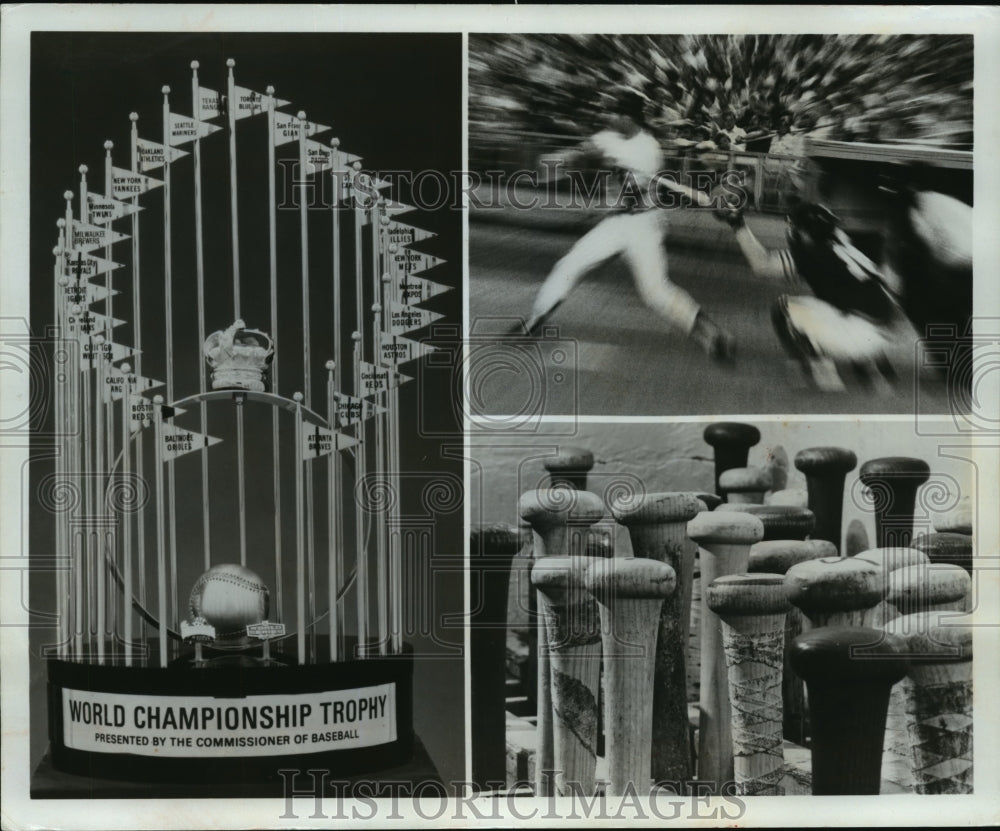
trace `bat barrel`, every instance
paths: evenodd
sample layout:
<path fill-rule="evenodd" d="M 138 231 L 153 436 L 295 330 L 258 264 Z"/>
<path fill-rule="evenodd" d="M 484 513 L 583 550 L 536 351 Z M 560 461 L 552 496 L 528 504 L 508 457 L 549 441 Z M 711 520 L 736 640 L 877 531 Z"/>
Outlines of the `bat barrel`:
<path fill-rule="evenodd" d="M 849 450 L 836 447 L 816 447 L 804 449 L 795 455 L 794 464 L 807 478 L 808 506 L 816 518 L 816 525 L 812 537 L 833 542 L 839 555 L 841 543 L 843 497 L 846 474 L 857 467 L 857 456 Z"/>
<path fill-rule="evenodd" d="M 917 489 L 929 479 L 930 469 L 926 462 L 919 459 L 904 457 L 886 457 L 868 461 L 860 468 L 859 479 L 872 493 L 875 503 L 876 547 L 908 547 L 913 534 L 913 521 Z"/>
<path fill-rule="evenodd" d="M 746 467 L 750 447 L 754 446 L 760 442 L 760 431 L 754 426 L 737 422 L 718 422 L 706 426 L 703 436 L 704 441 L 714 448 L 715 474 L 715 491 L 721 495 L 719 478 L 723 472 L 732 468 Z"/>

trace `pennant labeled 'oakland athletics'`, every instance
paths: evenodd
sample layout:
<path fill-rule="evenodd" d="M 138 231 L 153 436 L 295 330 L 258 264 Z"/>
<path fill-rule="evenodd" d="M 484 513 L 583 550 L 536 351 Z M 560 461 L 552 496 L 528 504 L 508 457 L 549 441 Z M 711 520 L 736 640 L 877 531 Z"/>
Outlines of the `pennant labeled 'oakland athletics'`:
<path fill-rule="evenodd" d="M 404 335 L 410 332 L 426 327 L 443 318 L 444 315 L 426 310 L 417 308 L 393 301 L 391 305 L 390 322 L 390 332 L 395 335 Z M 439 286 L 439 288 L 447 289 L 447 287 Z"/>
<path fill-rule="evenodd" d="M 413 379 L 391 369 L 375 365 L 361 360 L 360 365 L 361 392 L 365 397 L 383 392 L 397 387 Z"/>
<path fill-rule="evenodd" d="M 84 253 L 116 243 L 123 240 L 130 239 L 128 235 L 114 231 L 107 227 L 88 224 L 75 219 L 71 222 L 71 235 L 70 248 Z"/>
<path fill-rule="evenodd" d="M 369 418 L 387 412 L 386 408 L 379 406 L 374 403 L 361 398 L 338 393 L 336 401 L 336 409 L 339 426 L 351 426 Z"/>
<path fill-rule="evenodd" d="M 234 115 L 237 120 L 253 116 L 265 112 L 269 109 L 272 98 L 276 107 L 284 106 L 292 102 L 255 92 L 247 88 L 235 86 L 235 104 Z"/>
<path fill-rule="evenodd" d="M 183 115 L 169 113 L 169 129 L 168 144 L 175 146 L 187 143 L 207 136 L 222 129 L 221 127 Z"/>
<path fill-rule="evenodd" d="M 94 225 L 103 225 L 113 221 L 133 214 L 142 209 L 142 206 L 135 205 L 96 193 L 88 192 L 87 196 L 88 206 L 88 220 Z"/>
<path fill-rule="evenodd" d="M 190 453 L 220 443 L 221 439 L 197 432 L 183 430 L 171 425 L 164 426 L 162 437 L 163 441 L 162 452 L 162 457 L 166 462 Z"/>
<path fill-rule="evenodd" d="M 163 185 L 163 181 L 142 174 L 118 167 L 112 167 L 112 174 L 113 196 L 117 199 L 127 199 L 140 195 Z"/>
<path fill-rule="evenodd" d="M 121 267 L 122 264 L 78 251 L 69 255 L 66 259 L 64 265 L 64 275 L 71 280 L 75 281 L 79 278 L 82 282 Z"/>
<path fill-rule="evenodd" d="M 277 112 L 275 116 L 275 135 L 274 142 L 275 146 L 297 141 L 300 135 L 302 122 L 294 115 Z M 305 121 L 305 133 L 306 137 L 331 129 L 329 126 Z"/>
<path fill-rule="evenodd" d="M 317 425 L 306 425 L 303 429 L 301 452 L 301 459 L 306 460 L 316 458 L 360 444 L 360 440 Z"/>
<path fill-rule="evenodd" d="M 379 360 L 383 365 L 396 366 L 416 359 L 435 351 L 434 347 L 397 336 L 384 333 L 379 333 Z"/>
<path fill-rule="evenodd" d="M 421 303 L 453 289 L 452 287 L 444 285 L 422 278 L 416 277 L 403 273 L 394 277 L 394 286 L 396 290 L 396 295 L 402 303 L 412 306 Z"/>
<path fill-rule="evenodd" d="M 168 161 L 171 163 L 187 155 L 185 151 L 140 138 L 137 142 L 137 150 L 140 168 L 143 172 L 163 167 Z"/>
<path fill-rule="evenodd" d="M 98 343 L 90 336 L 81 339 L 81 370 L 85 371 L 102 366 L 107 361 L 116 362 L 132 357 L 137 353 L 134 348 L 107 341 Z"/>
<path fill-rule="evenodd" d="M 396 221 L 391 221 L 384 229 L 388 242 L 403 247 L 436 237 L 435 233 L 400 222 Z"/>

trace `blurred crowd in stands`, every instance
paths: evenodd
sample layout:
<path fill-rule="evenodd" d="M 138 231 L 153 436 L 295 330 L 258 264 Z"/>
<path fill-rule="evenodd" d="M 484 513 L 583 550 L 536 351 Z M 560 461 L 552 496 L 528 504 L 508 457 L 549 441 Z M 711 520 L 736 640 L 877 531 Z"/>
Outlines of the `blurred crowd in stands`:
<path fill-rule="evenodd" d="M 646 98 L 649 125 L 665 143 L 698 151 L 736 150 L 798 156 L 804 137 L 845 141 L 917 144 L 959 150 L 972 150 L 973 76 L 973 36 L 904 35 L 501 35 L 471 36 L 469 55 L 469 116 L 471 132 L 519 134 L 534 133 L 580 137 L 601 128 L 621 89 L 634 89 Z"/>

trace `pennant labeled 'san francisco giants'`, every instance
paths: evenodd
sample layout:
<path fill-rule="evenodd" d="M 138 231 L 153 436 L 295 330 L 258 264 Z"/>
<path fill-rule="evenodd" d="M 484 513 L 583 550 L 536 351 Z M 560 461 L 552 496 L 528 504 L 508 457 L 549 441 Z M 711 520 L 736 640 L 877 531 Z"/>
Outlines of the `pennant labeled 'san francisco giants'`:
<path fill-rule="evenodd" d="M 168 143 L 172 146 L 178 146 L 207 136 L 222 129 L 221 127 L 184 115 L 169 113 L 169 130 Z"/>
<path fill-rule="evenodd" d="M 393 244 L 403 247 L 435 237 L 437 235 L 432 232 L 397 221 L 392 221 L 383 229 L 389 244 Z"/>
<path fill-rule="evenodd" d="M 391 311 L 389 324 L 391 333 L 395 335 L 404 335 L 410 332 L 426 327 L 443 318 L 444 315 L 393 301 L 391 305 Z M 448 287 L 440 286 L 438 287 L 447 290 Z M 420 278 L 411 278 L 416 281 Z"/>
<path fill-rule="evenodd" d="M 89 224 L 73 219 L 71 225 L 71 235 L 70 248 L 79 251 L 86 253 L 95 249 L 105 247 L 130 238 L 129 236 L 112 230 L 108 227 Z"/>
<path fill-rule="evenodd" d="M 132 198 L 162 186 L 164 181 L 122 168 L 112 167 L 112 182 L 113 196 L 117 199 L 125 199 Z"/>
<path fill-rule="evenodd" d="M 301 459 L 306 460 L 316 458 L 360 444 L 360 440 L 317 425 L 304 425 L 303 430 L 301 453 Z"/>
<path fill-rule="evenodd" d="M 381 364 L 393 367 L 419 358 L 438 350 L 431 346 L 390 334 L 379 333 L 379 359 Z"/>
<path fill-rule="evenodd" d="M 285 113 L 275 112 L 275 134 L 274 143 L 276 147 L 299 139 L 303 122 L 293 115 Z M 332 128 L 331 127 L 306 120 L 304 123 L 305 127 L 305 135 L 309 137 Z"/>
<path fill-rule="evenodd" d="M 70 254 L 64 262 L 64 275 L 72 281 L 85 281 L 121 267 L 123 264 L 78 251 Z"/>
<path fill-rule="evenodd" d="M 338 392 L 336 396 L 336 409 L 339 426 L 351 426 L 372 417 L 387 412 L 386 408 L 377 405 L 373 402 Z"/>
<path fill-rule="evenodd" d="M 96 193 L 88 192 L 87 196 L 88 206 L 88 219 L 90 223 L 97 225 L 103 225 L 123 217 L 131 215 L 144 208 L 138 206 Z"/>
<path fill-rule="evenodd" d="M 375 365 L 361 360 L 360 365 L 361 392 L 365 397 L 381 393 L 399 386 L 413 379 L 403 375 L 392 369 Z"/>
<path fill-rule="evenodd" d="M 453 289 L 451 287 L 422 278 L 404 274 L 394 276 L 393 283 L 397 298 L 404 304 L 412 306 L 421 303 Z"/>
<path fill-rule="evenodd" d="M 292 102 L 271 96 L 265 95 L 243 87 L 235 86 L 235 101 L 234 114 L 236 120 L 246 118 L 266 112 L 270 108 L 272 99 L 275 108 L 287 105 Z"/>
<path fill-rule="evenodd" d="M 144 172 L 163 167 L 167 162 L 171 163 L 187 155 L 188 152 L 140 138 L 137 142 L 137 150 L 140 169 Z"/>
<path fill-rule="evenodd" d="M 220 443 L 222 439 L 193 431 L 186 431 L 171 425 L 165 425 L 162 436 L 163 441 L 162 452 L 162 457 L 165 461 L 169 461 L 192 452 Z"/>

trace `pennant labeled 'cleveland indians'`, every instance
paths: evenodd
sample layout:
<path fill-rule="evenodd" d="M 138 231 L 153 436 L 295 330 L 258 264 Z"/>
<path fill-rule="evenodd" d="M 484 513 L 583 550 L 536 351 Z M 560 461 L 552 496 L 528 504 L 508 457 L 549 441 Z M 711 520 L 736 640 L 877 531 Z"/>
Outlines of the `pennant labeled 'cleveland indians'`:
<path fill-rule="evenodd" d="M 143 172 L 163 167 L 167 162 L 171 163 L 189 154 L 185 151 L 140 138 L 137 142 L 137 150 L 140 168 Z"/>
<path fill-rule="evenodd" d="M 379 360 L 383 365 L 396 366 L 417 359 L 438 350 L 431 346 L 397 336 L 384 333 L 379 333 Z"/>
<path fill-rule="evenodd" d="M 183 115 L 169 113 L 169 127 L 168 144 L 175 146 L 191 142 L 197 139 L 203 138 L 222 129 L 221 127 Z"/>
<path fill-rule="evenodd" d="M 285 144 L 299 139 L 303 122 L 293 115 L 285 113 L 275 113 L 275 135 L 274 142 L 275 146 Z M 331 129 L 330 126 L 304 121 L 306 137 Z"/>
<path fill-rule="evenodd" d="M 108 246 L 123 240 L 129 239 L 129 236 L 112 230 L 108 227 L 93 225 L 74 219 L 71 224 L 71 235 L 70 248 L 85 253 L 100 248 Z"/>
<path fill-rule="evenodd" d="M 237 120 L 249 117 L 266 112 L 270 107 L 270 103 L 273 99 L 274 107 L 284 106 L 292 102 L 259 93 L 244 87 L 235 86 L 235 102 L 234 115 Z"/>
<path fill-rule="evenodd" d="M 171 425 L 164 427 L 162 436 L 163 444 L 161 449 L 163 460 L 168 461 L 219 443 L 222 439 L 193 431 L 183 430 Z"/>
<path fill-rule="evenodd" d="M 213 118 L 220 117 L 223 113 L 222 97 L 219 92 L 208 88 L 199 86 L 198 91 L 198 96 L 196 108 L 197 112 L 197 119 L 200 121 Z"/>
<path fill-rule="evenodd" d="M 68 279 L 85 281 L 121 267 L 122 264 L 109 260 L 77 251 L 66 258 L 64 265 L 64 274 Z"/>
<path fill-rule="evenodd" d="M 378 394 L 402 385 L 413 379 L 391 369 L 375 365 L 361 360 L 360 365 L 361 391 L 365 397 Z"/>
<path fill-rule="evenodd" d="M 391 309 L 389 325 L 391 333 L 395 335 L 404 335 L 410 332 L 426 327 L 443 318 L 444 315 L 393 301 L 391 305 Z M 449 287 L 442 287 L 445 291 Z M 420 278 L 411 278 L 415 280 Z"/>
<path fill-rule="evenodd" d="M 383 229 L 389 244 L 394 244 L 403 247 L 436 237 L 435 233 L 400 222 L 396 221 L 392 221 Z"/>
<path fill-rule="evenodd" d="M 118 167 L 112 167 L 112 174 L 113 196 L 117 199 L 125 199 L 132 198 L 162 186 L 163 181 L 142 174 Z"/>
<path fill-rule="evenodd" d="M 337 393 L 336 408 L 339 426 L 352 426 L 371 417 L 387 412 L 386 408 L 379 406 L 372 402 L 345 394 Z"/>
<path fill-rule="evenodd" d="M 88 206 L 88 221 L 96 225 L 103 225 L 113 221 L 133 214 L 143 209 L 141 206 L 122 201 L 96 193 L 88 192 L 87 196 Z"/>
<path fill-rule="evenodd" d="M 83 306 L 104 300 L 121 292 L 102 286 L 90 283 L 83 279 L 79 283 L 72 282 L 62 287 L 64 301 L 70 305 L 76 304 Z"/>
<path fill-rule="evenodd" d="M 78 313 L 70 312 L 66 318 L 67 336 L 80 336 L 96 334 L 123 324 L 125 321 L 107 317 L 107 316 L 87 310 L 83 310 Z"/>
<path fill-rule="evenodd" d="M 394 277 L 394 284 L 396 295 L 403 304 L 410 305 L 416 305 L 451 290 L 452 287 L 444 285 L 422 278 L 416 277 L 404 273 Z"/>
<path fill-rule="evenodd" d="M 81 338 L 81 370 L 85 371 L 102 366 L 107 361 L 116 362 L 132 357 L 137 353 L 134 348 L 111 342 L 105 341 L 98 344 L 91 336 L 85 339 Z"/>
<path fill-rule="evenodd" d="M 303 429 L 301 452 L 301 459 L 306 460 L 316 458 L 360 444 L 360 440 L 317 425 L 306 425 Z"/>

